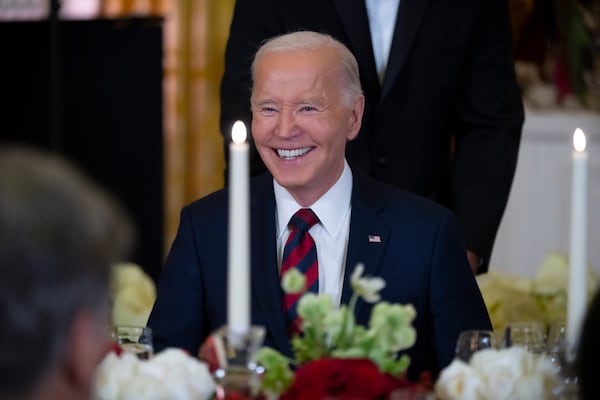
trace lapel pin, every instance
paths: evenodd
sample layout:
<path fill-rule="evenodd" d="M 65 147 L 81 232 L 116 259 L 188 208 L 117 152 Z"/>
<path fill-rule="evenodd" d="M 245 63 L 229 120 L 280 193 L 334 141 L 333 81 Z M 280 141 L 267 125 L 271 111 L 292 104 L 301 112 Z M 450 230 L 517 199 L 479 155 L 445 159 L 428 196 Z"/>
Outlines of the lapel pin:
<path fill-rule="evenodd" d="M 368 241 L 371 243 L 381 243 L 381 236 L 379 235 L 368 235 Z"/>

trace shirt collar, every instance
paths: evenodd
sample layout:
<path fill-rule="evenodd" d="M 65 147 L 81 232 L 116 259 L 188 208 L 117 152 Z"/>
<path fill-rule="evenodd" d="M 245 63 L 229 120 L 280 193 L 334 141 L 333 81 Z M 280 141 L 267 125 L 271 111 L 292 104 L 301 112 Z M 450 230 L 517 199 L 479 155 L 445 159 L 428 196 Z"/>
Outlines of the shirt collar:
<path fill-rule="evenodd" d="M 313 204 L 310 207 L 318 217 L 324 229 L 330 236 L 335 238 L 340 233 L 345 216 L 350 205 L 352 188 L 352 173 L 346 160 L 345 160 L 342 174 L 333 186 L 320 198 Z M 277 237 L 281 237 L 287 230 L 287 225 L 290 219 L 297 210 L 302 208 L 286 189 L 273 180 L 277 217 Z"/>

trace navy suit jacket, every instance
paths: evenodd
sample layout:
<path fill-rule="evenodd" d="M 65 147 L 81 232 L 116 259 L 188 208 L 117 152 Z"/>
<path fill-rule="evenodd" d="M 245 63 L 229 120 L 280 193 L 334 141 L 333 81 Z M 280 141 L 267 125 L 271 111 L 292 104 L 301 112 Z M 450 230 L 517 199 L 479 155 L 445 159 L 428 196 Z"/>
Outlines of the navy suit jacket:
<path fill-rule="evenodd" d="M 425 370 L 435 373 L 452 361 L 457 336 L 463 330 L 480 328 L 491 329 L 489 317 L 474 277 L 468 265 L 465 249 L 450 212 L 428 200 L 376 181 L 354 170 L 349 239 L 342 302 L 347 304 L 351 295 L 349 278 L 357 262 L 365 263 L 365 275 L 378 276 L 387 281 L 381 298 L 390 302 L 414 305 L 417 315 L 414 324 L 417 331 L 417 343 L 407 352 L 411 358 L 411 378 Z M 193 355 L 207 336 L 227 322 L 227 190 L 220 190 L 182 209 L 179 229 L 167 259 L 158 290 L 158 296 L 148 323 L 153 330 L 155 349 L 159 351 L 168 346 L 182 347 Z M 251 316 L 252 324 L 266 326 L 265 345 L 273 347 L 286 354 L 291 354 L 282 311 L 276 245 L 275 201 L 271 174 L 265 173 L 251 180 Z M 367 325 L 372 305 L 359 301 L 356 310 L 357 323 Z M 369 234 L 381 236 L 381 242 L 368 241 Z"/>
<path fill-rule="evenodd" d="M 250 128 L 250 65 L 261 42 L 273 36 L 302 29 L 329 33 L 347 45 L 358 60 L 362 88 L 366 98 L 362 127 L 356 139 L 347 144 L 347 158 L 372 177 L 435 200 L 453 211 L 466 246 L 485 259 L 480 272 L 486 271 L 494 240 L 508 197 L 516 165 L 523 118 L 523 108 L 513 66 L 509 6 L 507 0 L 401 0 L 384 80 L 379 83 L 371 42 L 365 0 L 236 0 L 225 59 L 225 69 L 221 85 L 221 132 L 228 139 L 233 122 L 242 118 Z M 261 158 L 254 152 L 253 172 L 261 169 Z"/>

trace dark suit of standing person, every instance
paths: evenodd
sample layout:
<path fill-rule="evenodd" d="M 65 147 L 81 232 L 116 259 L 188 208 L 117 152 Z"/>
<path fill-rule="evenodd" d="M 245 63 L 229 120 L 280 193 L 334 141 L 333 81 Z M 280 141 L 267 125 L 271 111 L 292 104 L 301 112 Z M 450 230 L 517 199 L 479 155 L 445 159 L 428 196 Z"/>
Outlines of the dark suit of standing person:
<path fill-rule="evenodd" d="M 129 254 L 133 232 L 131 222 L 123 209 L 106 193 L 64 160 L 32 149 L 4 146 L 0 153 L 0 399 L 57 400 L 88 400 L 91 396 L 96 367 L 105 355 L 108 347 L 110 277 L 113 263 L 123 261 Z"/>
<path fill-rule="evenodd" d="M 381 300 L 414 305 L 417 315 L 414 324 L 418 334 L 415 346 L 409 350 L 412 377 L 425 370 L 435 372 L 452 361 L 457 336 L 462 330 L 491 327 L 485 306 L 465 254 L 465 249 L 451 213 L 434 202 L 372 179 L 348 164 L 345 158 L 346 143 L 355 139 L 361 125 L 364 103 L 356 61 L 345 46 L 328 36 L 312 32 L 299 32 L 272 39 L 259 50 L 253 67 L 252 128 L 255 144 L 269 171 L 252 179 L 250 192 L 251 250 L 251 323 L 266 326 L 266 344 L 290 356 L 291 351 L 282 308 L 282 290 L 279 283 L 283 249 L 289 230 L 287 223 L 298 209 L 311 207 L 320 221 L 309 230 L 317 246 L 319 293 L 330 295 L 335 304 L 348 303 L 351 293 L 349 278 L 357 263 L 364 263 L 366 275 L 379 276 L 386 281 Z M 183 208 L 178 232 L 170 250 L 158 289 L 158 296 L 147 324 L 153 329 L 154 344 L 158 350 L 171 346 L 182 347 L 194 355 L 206 337 L 227 322 L 227 216 L 228 193 L 224 188 Z M 367 324 L 372 305 L 360 302 L 355 311 L 358 323 Z"/>
<path fill-rule="evenodd" d="M 227 144 L 234 120 L 250 121 L 249 91 L 251 86 L 249 67 L 256 49 L 266 38 L 299 29 L 327 32 L 347 45 L 358 60 L 362 86 L 366 99 L 363 123 L 357 138 L 346 147 L 348 160 L 374 178 L 435 200 L 453 210 L 474 271 L 486 272 L 494 241 L 506 204 L 515 170 L 523 120 L 523 108 L 514 73 L 508 0 L 399 0 L 397 10 L 386 11 L 379 20 L 377 9 L 367 13 L 367 6 L 387 2 L 364 0 L 236 0 L 225 57 L 225 70 L 221 85 L 221 130 Z M 385 26 L 391 24 L 389 41 L 371 33 L 371 29 Z M 265 170 L 261 160 L 254 152 L 252 173 Z"/>

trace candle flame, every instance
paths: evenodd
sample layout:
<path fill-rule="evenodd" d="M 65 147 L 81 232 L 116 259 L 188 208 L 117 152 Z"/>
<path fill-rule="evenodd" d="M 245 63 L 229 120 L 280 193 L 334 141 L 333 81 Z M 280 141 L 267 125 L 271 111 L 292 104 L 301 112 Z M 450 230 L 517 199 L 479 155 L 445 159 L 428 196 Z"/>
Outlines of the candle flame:
<path fill-rule="evenodd" d="M 236 143 L 241 143 L 245 142 L 247 135 L 247 133 L 245 125 L 242 121 L 238 120 L 233 124 L 231 136 L 232 136 L 232 141 Z"/>
<path fill-rule="evenodd" d="M 586 145 L 586 140 L 584 132 L 579 128 L 577 128 L 574 133 L 573 138 L 573 145 L 575 150 L 579 152 L 585 151 Z"/>

